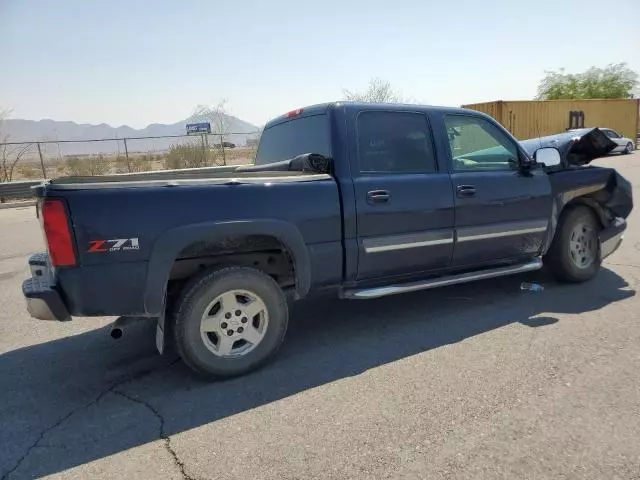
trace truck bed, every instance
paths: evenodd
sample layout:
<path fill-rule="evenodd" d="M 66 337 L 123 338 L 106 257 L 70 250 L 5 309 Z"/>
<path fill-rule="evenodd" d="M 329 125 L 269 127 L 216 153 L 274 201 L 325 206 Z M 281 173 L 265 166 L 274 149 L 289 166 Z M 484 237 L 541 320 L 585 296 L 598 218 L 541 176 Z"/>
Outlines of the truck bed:
<path fill-rule="evenodd" d="M 222 167 L 214 167 L 118 174 L 99 176 L 74 176 L 62 177 L 51 180 L 40 186 L 34 188 L 35 196 L 41 196 L 44 186 L 51 190 L 118 188 L 177 186 L 182 185 L 213 185 L 247 183 L 266 183 L 301 182 L 330 179 L 330 175 L 314 173 L 290 171 L 284 172 L 262 172 L 236 171 L 237 166 L 226 166 Z"/>
<path fill-rule="evenodd" d="M 327 284 L 339 284 L 342 277 L 342 232 L 340 199 L 335 179 L 328 175 L 291 172 L 234 172 L 234 167 L 213 168 L 92 177 L 69 177 L 52 180 L 36 188 L 36 195 L 44 200 L 51 198 L 64 200 L 72 226 L 79 264 L 77 268 L 61 268 L 56 270 L 57 282 L 67 299 L 71 315 L 79 316 L 116 315 L 130 314 L 159 315 L 163 299 L 149 293 L 156 281 L 166 281 L 175 259 L 194 257 L 193 251 L 207 251 L 207 244 L 215 243 L 219 234 L 229 238 L 242 237 L 249 224 L 256 226 L 252 231 L 256 241 L 268 236 L 294 236 L 305 252 L 315 288 Z"/>

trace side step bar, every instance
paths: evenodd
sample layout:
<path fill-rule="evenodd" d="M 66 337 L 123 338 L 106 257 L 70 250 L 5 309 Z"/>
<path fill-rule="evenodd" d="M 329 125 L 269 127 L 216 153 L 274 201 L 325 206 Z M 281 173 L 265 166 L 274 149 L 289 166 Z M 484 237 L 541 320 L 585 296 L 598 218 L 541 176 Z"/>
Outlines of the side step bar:
<path fill-rule="evenodd" d="M 349 299 L 370 299 L 399 294 L 445 286 L 470 282 L 485 279 L 515 274 L 538 270 L 542 268 L 542 261 L 539 257 L 534 260 L 523 264 L 510 265 L 497 268 L 434 278 L 415 282 L 377 287 L 366 289 L 348 290 L 343 293 L 343 297 Z"/>

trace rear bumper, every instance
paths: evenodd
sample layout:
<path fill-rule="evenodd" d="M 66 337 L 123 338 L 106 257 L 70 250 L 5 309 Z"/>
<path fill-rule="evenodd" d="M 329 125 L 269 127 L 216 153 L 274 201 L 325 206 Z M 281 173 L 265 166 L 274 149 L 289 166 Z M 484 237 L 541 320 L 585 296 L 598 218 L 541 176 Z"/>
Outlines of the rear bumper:
<path fill-rule="evenodd" d="M 622 218 L 616 218 L 614 222 L 606 229 L 600 233 L 600 243 L 601 259 L 604 259 L 614 253 L 618 249 L 622 242 L 625 230 L 627 225 L 625 220 Z"/>
<path fill-rule="evenodd" d="M 51 271 L 48 265 L 46 254 L 36 254 L 31 257 L 29 262 L 32 273 L 32 278 L 25 280 L 22 285 L 22 292 L 27 304 L 27 309 L 30 315 L 34 318 L 42 320 L 59 321 L 67 321 L 72 320 L 67 307 L 52 282 L 52 278 Z"/>

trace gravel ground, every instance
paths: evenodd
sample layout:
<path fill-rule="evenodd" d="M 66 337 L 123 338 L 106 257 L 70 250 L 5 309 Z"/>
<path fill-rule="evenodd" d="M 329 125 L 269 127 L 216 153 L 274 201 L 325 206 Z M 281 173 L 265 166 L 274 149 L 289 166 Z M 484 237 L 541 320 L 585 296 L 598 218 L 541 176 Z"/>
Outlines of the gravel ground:
<path fill-rule="evenodd" d="M 4 478 L 165 478 L 169 479 L 468 478 L 640 479 L 640 324 L 640 303 L 635 292 L 640 280 L 640 214 L 633 212 L 624 243 L 595 280 L 585 285 L 557 285 L 537 273 L 365 302 L 332 301 L 302 303 L 295 307 L 287 340 L 276 361 L 263 370 L 235 380 L 207 384 L 193 377 L 175 357 L 155 355 L 153 325 L 137 324 L 116 343 L 108 335 L 109 318 L 80 319 L 64 324 L 32 320 L 26 313 L 20 290 L 29 254 L 43 249 L 33 207 L 0 210 L 0 474 Z M 640 154 L 610 158 L 599 163 L 617 167 L 636 187 L 640 182 Z M 518 285 L 525 279 L 544 283 L 544 293 L 521 292 Z"/>

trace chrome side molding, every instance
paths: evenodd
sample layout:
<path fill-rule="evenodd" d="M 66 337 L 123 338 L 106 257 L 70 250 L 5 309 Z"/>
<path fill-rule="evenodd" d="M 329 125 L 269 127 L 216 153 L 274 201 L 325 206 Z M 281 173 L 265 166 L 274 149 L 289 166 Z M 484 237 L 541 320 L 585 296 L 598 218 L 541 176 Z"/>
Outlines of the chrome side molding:
<path fill-rule="evenodd" d="M 431 279 L 401 284 L 390 285 L 365 289 L 346 290 L 343 294 L 343 298 L 354 299 L 370 299 L 422 290 L 451 285 L 465 283 L 485 279 L 515 274 L 538 270 L 542 268 L 542 261 L 539 257 L 533 260 L 522 264 L 512 265 L 460 274 L 431 278 Z"/>

